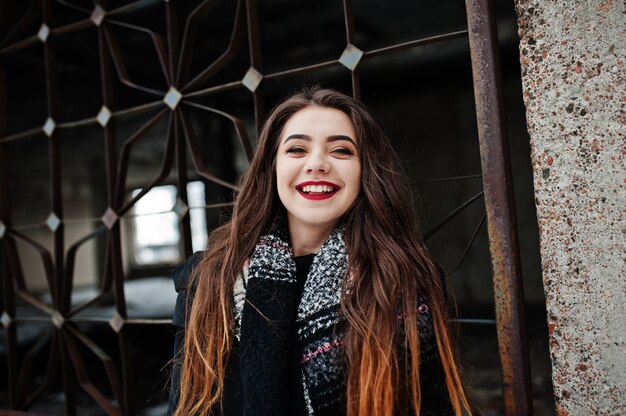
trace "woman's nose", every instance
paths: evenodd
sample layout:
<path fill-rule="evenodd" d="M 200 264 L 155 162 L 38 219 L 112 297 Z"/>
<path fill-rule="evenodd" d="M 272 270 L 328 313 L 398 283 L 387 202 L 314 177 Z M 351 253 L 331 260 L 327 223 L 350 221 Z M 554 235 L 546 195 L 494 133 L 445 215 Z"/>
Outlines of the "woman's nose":
<path fill-rule="evenodd" d="M 329 171 L 330 164 L 328 162 L 324 154 L 320 152 L 312 152 L 309 156 L 305 168 L 308 173 L 320 172 L 325 173 Z"/>

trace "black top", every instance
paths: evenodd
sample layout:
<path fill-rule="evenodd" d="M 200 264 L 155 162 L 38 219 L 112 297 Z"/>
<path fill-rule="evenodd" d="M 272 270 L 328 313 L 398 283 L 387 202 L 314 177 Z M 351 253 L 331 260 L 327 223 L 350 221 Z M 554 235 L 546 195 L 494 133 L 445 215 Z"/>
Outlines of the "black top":
<path fill-rule="evenodd" d="M 300 299 L 303 293 L 305 283 L 314 258 L 316 254 L 312 253 L 306 255 L 293 257 L 296 267 L 296 277 L 298 285 L 298 293 Z"/>

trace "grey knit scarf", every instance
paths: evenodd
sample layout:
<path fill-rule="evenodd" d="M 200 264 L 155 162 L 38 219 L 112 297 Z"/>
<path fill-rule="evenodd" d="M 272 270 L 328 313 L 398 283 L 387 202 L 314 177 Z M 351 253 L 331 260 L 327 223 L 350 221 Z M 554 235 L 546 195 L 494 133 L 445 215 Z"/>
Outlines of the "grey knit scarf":
<path fill-rule="evenodd" d="M 263 236 L 237 279 L 234 292 L 235 300 L 236 335 L 240 343 L 239 350 L 241 363 L 244 400 L 244 411 L 246 415 L 292 415 L 295 411 L 289 408 L 286 396 L 290 390 L 289 383 L 302 382 L 306 412 L 310 415 L 345 415 L 345 391 L 341 350 L 342 336 L 339 323 L 339 307 L 342 282 L 348 272 L 348 256 L 342 233 L 344 229 L 340 228 L 332 232 L 315 257 L 309 271 L 301 299 L 297 290 L 296 271 L 292 250 L 287 239 L 279 232 Z M 297 334 L 297 347 L 300 358 L 300 380 L 290 380 L 290 349 L 295 347 L 289 342 L 295 330 Z"/>

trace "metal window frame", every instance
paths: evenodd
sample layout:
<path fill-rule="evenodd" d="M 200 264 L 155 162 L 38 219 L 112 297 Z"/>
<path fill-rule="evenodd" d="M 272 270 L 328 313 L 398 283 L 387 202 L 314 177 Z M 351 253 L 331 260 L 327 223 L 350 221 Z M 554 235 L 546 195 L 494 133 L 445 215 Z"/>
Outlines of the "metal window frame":
<path fill-rule="evenodd" d="M 343 64 L 350 71 L 353 97 L 360 98 L 359 62 L 373 57 L 467 36 L 470 44 L 488 234 L 495 292 L 496 320 L 501 368 L 505 415 L 532 414 L 532 406 L 522 284 L 508 149 L 502 104 L 495 19 L 492 0 L 465 0 L 469 29 L 414 40 L 363 52 L 356 47 L 352 0 L 343 0 L 346 50 L 338 59 L 273 73 L 263 73 L 256 0 L 239 0 L 229 45 L 220 56 L 200 73 L 192 76 L 188 71 L 193 51 L 191 45 L 200 17 L 209 12 L 212 1 L 203 1 L 187 18 L 182 35 L 177 23 L 177 2 L 166 1 L 166 36 L 117 19 L 139 5 L 139 1 L 109 11 L 104 1 L 91 10 L 61 0 L 57 2 L 84 14 L 84 19 L 59 27 L 51 27 L 54 0 L 32 1 L 31 8 L 0 43 L 0 198 L 1 289 L 4 309 L 1 320 L 5 328 L 9 358 L 8 373 L 11 407 L 27 409 L 42 389 L 26 397 L 26 386 L 33 357 L 42 345 L 36 345 L 18 367 L 16 325 L 28 320 L 15 314 L 16 295 L 41 311 L 46 317 L 36 318 L 55 327 L 45 387 L 56 370 L 61 370 L 68 414 L 76 413 L 75 390 L 79 385 L 109 414 L 133 414 L 132 379 L 128 335 L 129 329 L 138 324 L 168 325 L 168 320 L 136 320 L 128 318 L 123 286 L 120 220 L 140 197 L 153 187 L 162 183 L 175 163 L 181 202 L 187 204 L 186 185 L 187 179 L 186 152 L 190 152 L 196 172 L 205 179 L 233 190 L 235 186 L 213 175 L 200 156 L 199 145 L 190 122 L 189 109 L 195 108 L 222 116 L 232 124 L 248 157 L 252 155 L 252 146 L 241 120 L 220 110 L 196 103 L 195 98 L 239 88 L 247 88 L 252 95 L 257 132 L 264 117 L 263 83 Z M 127 139 L 118 155 L 114 123 L 102 123 L 105 146 L 108 209 L 99 221 L 103 224 L 65 251 L 59 131 L 98 122 L 96 117 L 58 123 L 59 104 L 55 71 L 55 35 L 76 32 L 88 27 L 97 27 L 103 104 L 108 109 L 116 108 L 113 87 L 115 77 L 128 87 L 155 96 L 154 102 L 111 112 L 111 118 L 158 109 L 158 113 Z M 52 232 L 54 243 L 51 253 L 12 225 L 10 199 L 10 156 L 7 144 L 33 137 L 45 138 L 49 141 L 52 222 L 31 226 L 48 226 Z M 6 85 L 3 63 L 14 52 L 40 42 L 44 43 L 48 114 L 53 124 L 8 135 Z M 123 198 L 131 148 L 155 123 L 167 116 L 169 120 L 165 155 L 160 173 L 130 203 Z M 142 32 L 149 36 L 158 55 L 162 72 L 170 87 L 170 91 L 157 91 L 130 79 L 112 29 L 113 25 Z M 75 256 L 81 244 L 104 232 L 108 235 L 103 289 L 96 298 L 73 309 L 70 304 Z M 116 314 L 108 322 L 118 337 L 121 361 L 121 375 L 117 372 L 111 358 L 78 329 L 77 324 L 86 320 L 75 316 L 111 291 L 115 295 Z M 52 303 L 48 305 L 29 293 L 20 267 L 16 245 L 18 239 L 39 252 L 50 288 Z M 205 83 L 240 52 L 247 31 L 250 72 L 240 81 L 204 88 Z M 112 403 L 92 384 L 79 352 L 81 344 L 96 355 L 104 366 L 117 404 Z M 191 255 L 191 240 L 188 212 L 181 216 L 184 252 Z M 22 37 L 30 24 L 40 16 L 46 29 L 41 34 Z M 440 225 L 454 217 L 454 211 Z M 182 100 L 176 101 L 177 93 L 182 94 Z"/>

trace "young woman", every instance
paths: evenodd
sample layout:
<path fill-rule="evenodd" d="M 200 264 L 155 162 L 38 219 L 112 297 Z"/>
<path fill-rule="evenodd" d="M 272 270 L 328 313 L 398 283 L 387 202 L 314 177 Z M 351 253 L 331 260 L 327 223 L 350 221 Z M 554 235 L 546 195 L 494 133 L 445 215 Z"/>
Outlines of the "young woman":
<path fill-rule="evenodd" d="M 461 382 L 450 335 L 440 274 L 419 238 L 407 181 L 401 173 L 387 137 L 363 105 L 348 96 L 332 90 L 311 88 L 288 98 L 273 110 L 261 132 L 257 151 L 241 183 L 230 220 L 212 233 L 206 252 L 196 254 L 173 273 L 179 294 L 174 319 L 177 330 L 169 411 L 179 415 L 379 415 L 459 414 L 472 413 Z"/>

